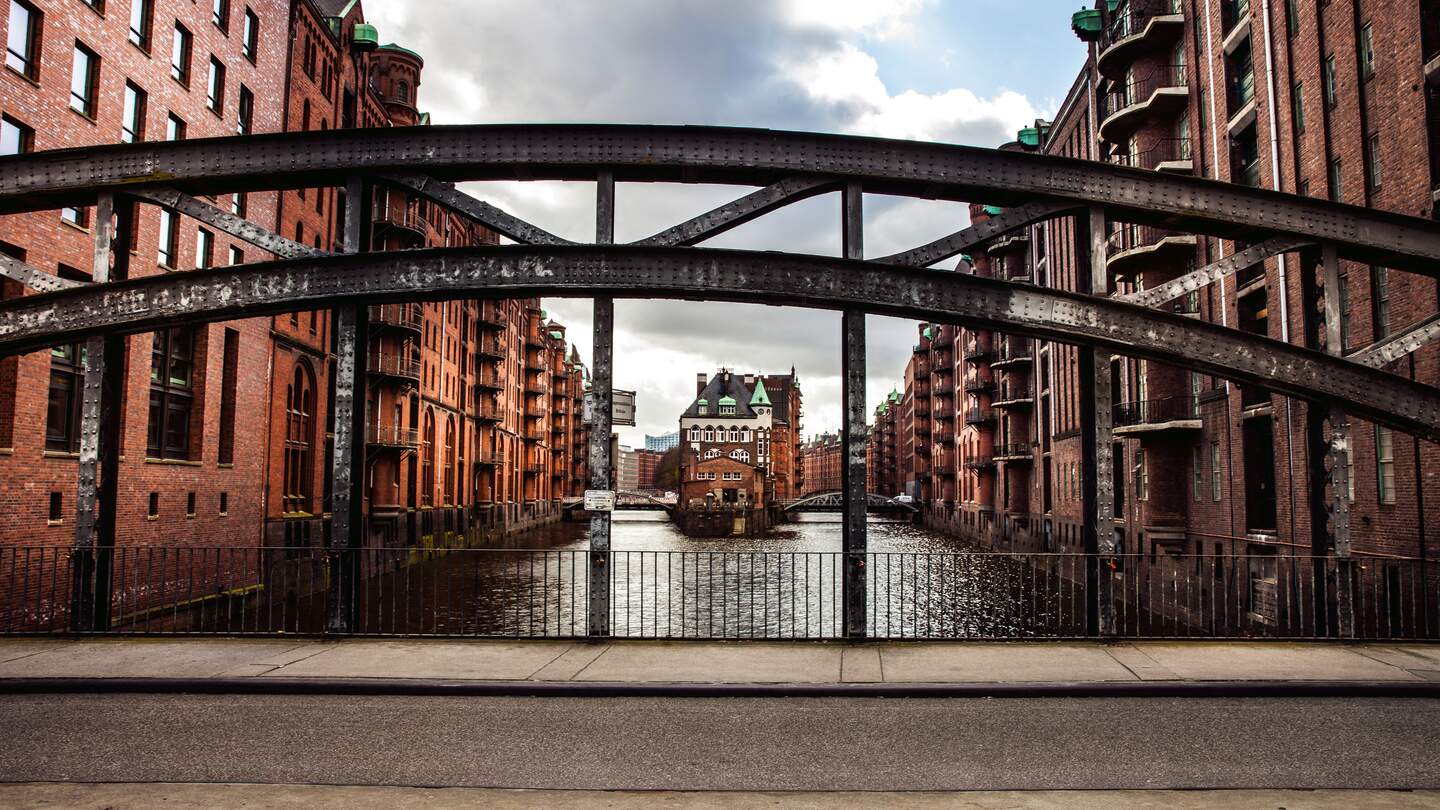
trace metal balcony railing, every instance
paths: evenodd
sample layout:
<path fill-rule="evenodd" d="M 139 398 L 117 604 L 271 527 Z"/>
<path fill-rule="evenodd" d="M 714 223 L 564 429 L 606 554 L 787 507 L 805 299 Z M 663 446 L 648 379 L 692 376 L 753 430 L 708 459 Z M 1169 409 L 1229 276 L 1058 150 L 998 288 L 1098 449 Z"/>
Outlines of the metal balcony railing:
<path fill-rule="evenodd" d="M 998 343 L 995 359 L 995 364 L 1029 361 L 1033 359 L 1033 350 L 1029 342 L 1024 340 L 1014 341 L 1006 340 Z"/>
<path fill-rule="evenodd" d="M 1198 397 L 1186 395 L 1121 403 L 1113 407 L 1113 424 L 1117 427 L 1152 424 L 1199 419 L 1200 415 Z"/>
<path fill-rule="evenodd" d="M 968 456 L 964 462 L 964 468 L 972 470 L 980 470 L 993 467 L 995 466 L 995 458 L 990 454 L 982 454 L 976 453 Z"/>
<path fill-rule="evenodd" d="M 1182 232 L 1156 226 L 1136 224 L 1120 224 L 1107 237 L 1106 244 L 1107 258 L 1111 258 L 1131 250 L 1155 245 L 1167 238 L 1191 236 Z"/>
<path fill-rule="evenodd" d="M 992 353 L 992 346 L 989 341 L 973 340 L 966 343 L 964 354 L 965 360 L 977 360 L 988 358 Z"/>
<path fill-rule="evenodd" d="M 1182 14 L 1183 10 L 1180 0 L 1130 0 L 1116 9 L 1102 35 L 1099 46 L 1102 51 L 1127 38 L 1143 33 L 1147 25 L 1153 17 Z"/>
<path fill-rule="evenodd" d="M 422 363 L 418 356 L 403 356 L 395 352 L 373 351 L 367 357 L 367 370 L 371 373 L 380 375 L 414 380 L 419 381 L 422 376 Z"/>
<path fill-rule="evenodd" d="M 507 355 L 506 347 L 503 341 L 497 338 L 491 337 L 482 337 L 476 344 L 477 353 L 482 357 L 492 361 L 505 359 Z"/>
<path fill-rule="evenodd" d="M 1148 102 L 1153 94 L 1161 88 L 1180 87 L 1188 87 L 1188 69 L 1185 64 L 1158 65 L 1142 77 L 1138 77 L 1100 96 L 1100 117 L 1104 119 L 1127 108 Z"/>
<path fill-rule="evenodd" d="M 965 378 L 964 385 L 964 390 L 968 393 L 977 394 L 989 392 L 993 389 L 994 385 L 993 379 L 987 376 L 972 375 Z"/>
<path fill-rule="evenodd" d="M 372 424 L 367 426 L 367 432 L 366 440 L 368 444 L 386 447 L 408 448 L 412 449 L 418 447 L 420 443 L 419 431 L 415 429 L 405 428 L 392 425 L 378 425 Z"/>
<path fill-rule="evenodd" d="M 976 407 L 967 409 L 965 415 L 965 424 L 975 426 L 987 424 L 993 422 L 995 418 L 993 411 L 987 408 Z"/>
<path fill-rule="evenodd" d="M 1033 387 L 1027 384 L 1007 384 L 1001 386 L 996 395 L 992 404 L 997 406 L 1009 403 L 1015 403 L 1033 400 L 1034 394 Z"/>
<path fill-rule="evenodd" d="M 1149 170 L 1153 170 L 1164 164 L 1178 164 L 1192 160 L 1191 138 L 1166 138 L 1154 142 L 1149 148 L 1132 153 L 1111 154 L 1106 160 L 1113 164 Z"/>
<path fill-rule="evenodd" d="M 371 323 L 408 330 L 419 333 L 423 331 L 424 325 L 423 309 L 418 304 L 385 304 L 369 306 L 368 313 Z"/>
<path fill-rule="evenodd" d="M 1010 443 L 997 446 L 994 450 L 992 456 L 994 460 L 1015 461 L 1025 461 L 1033 458 L 1033 450 L 1029 443 Z"/>

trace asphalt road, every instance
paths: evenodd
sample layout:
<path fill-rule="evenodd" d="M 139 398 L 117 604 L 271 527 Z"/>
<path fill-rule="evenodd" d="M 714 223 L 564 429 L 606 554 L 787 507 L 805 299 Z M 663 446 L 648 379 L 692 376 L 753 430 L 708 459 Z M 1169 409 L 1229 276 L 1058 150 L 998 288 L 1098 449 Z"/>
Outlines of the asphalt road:
<path fill-rule="evenodd" d="M 594 789 L 767 790 L 893 790 L 1175 788 L 1440 788 L 1440 701 L 1419 699 L 775 699 L 174 696 L 110 694 L 0 697 L 0 781 L 244 782 Z"/>

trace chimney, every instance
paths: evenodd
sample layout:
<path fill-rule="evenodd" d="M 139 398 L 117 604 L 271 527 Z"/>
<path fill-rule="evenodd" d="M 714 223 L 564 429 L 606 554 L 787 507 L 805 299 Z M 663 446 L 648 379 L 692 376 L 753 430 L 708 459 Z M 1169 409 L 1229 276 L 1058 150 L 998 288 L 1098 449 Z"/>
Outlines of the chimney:
<path fill-rule="evenodd" d="M 748 374 L 744 376 L 744 383 L 747 388 L 753 388 L 756 383 L 756 376 L 752 374 Z"/>
<path fill-rule="evenodd" d="M 709 379 L 705 373 L 697 373 L 696 378 L 697 385 L 696 392 L 697 397 L 703 392 Z"/>

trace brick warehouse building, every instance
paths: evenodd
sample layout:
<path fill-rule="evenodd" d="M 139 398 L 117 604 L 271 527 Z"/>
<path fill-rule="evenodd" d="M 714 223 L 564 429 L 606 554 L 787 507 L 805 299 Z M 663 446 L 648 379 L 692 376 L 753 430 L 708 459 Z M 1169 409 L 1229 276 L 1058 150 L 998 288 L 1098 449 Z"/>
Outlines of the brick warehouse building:
<path fill-rule="evenodd" d="M 1120 0 L 1075 16 L 1076 31 L 1088 42 L 1089 58 L 1054 120 L 1026 128 L 1004 149 L 1022 149 L 1205 177 L 1434 218 L 1440 181 L 1440 3 L 1366 0 L 1350 3 L 1224 0 Z M 1116 528 L 1126 551 L 1145 553 L 1308 553 L 1306 403 L 1160 364 L 1116 357 L 1111 368 L 1115 405 Z M 916 354 L 931 365 L 930 391 L 943 382 L 933 369 L 953 363 L 954 409 L 932 409 L 931 436 L 951 419 L 957 426 L 956 463 L 940 465 L 919 481 L 929 523 L 951 531 L 1018 548 L 1079 550 L 1081 509 L 1078 357 L 1075 347 L 989 332 L 922 323 Z M 1440 493 L 1435 446 L 1351 418 L 1351 522 L 1357 554 L 1429 556 L 1440 527 L 1426 519 Z M 1178 312 L 1293 342 L 1304 342 L 1299 261 L 1293 253 L 1269 260 L 1167 304 Z M 1440 296 L 1430 278 L 1342 261 L 1342 332 L 1346 351 L 1354 351 L 1436 314 Z M 1149 288 L 1244 248 L 1231 241 L 1171 232 L 1155 226 L 1108 222 L 1105 231 L 1110 296 Z M 960 271 L 1071 290 L 1079 289 L 1074 219 L 1062 217 L 1003 238 L 961 261 Z M 888 458 L 894 397 L 877 413 L 874 481 L 896 487 L 903 462 Z M 1440 381 L 1440 347 L 1431 345 L 1390 365 L 1390 370 L 1433 385 Z M 996 208 L 974 205 L 972 222 L 1000 213 Z M 906 369 L 910 395 L 926 387 Z M 946 350 L 953 340 L 965 347 L 959 359 Z"/>
<path fill-rule="evenodd" d="M 679 503 L 684 507 L 704 504 L 711 494 L 718 503 L 741 503 L 760 508 L 797 499 L 804 486 L 803 471 L 799 468 L 802 397 L 798 379 L 793 370 L 787 375 L 737 375 L 726 368 L 713 375 L 697 374 L 695 399 L 678 420 L 681 445 Z"/>
<path fill-rule="evenodd" d="M 800 452 L 800 464 L 803 475 L 803 488 L 799 495 L 803 497 L 828 492 L 837 492 L 841 490 L 841 461 L 843 457 L 839 434 L 824 433 L 802 444 Z"/>
<path fill-rule="evenodd" d="M 427 124 L 414 105 L 424 60 L 397 45 L 381 46 L 359 3 L 316 0 L 73 2 L 10 0 L 0 21 L 11 47 L 0 88 L 5 153 L 117 142 L 358 126 Z M 554 516 L 558 499 L 581 491 L 587 430 L 577 417 L 586 372 L 563 335 L 532 300 L 492 302 L 462 301 L 372 307 L 367 480 L 373 542 L 405 542 L 473 520 L 511 529 Z M 122 544 L 315 543 L 328 506 L 330 335 L 328 313 L 321 311 L 229 322 L 129 339 L 118 527 Z M 0 537 L 12 542 L 67 546 L 73 534 L 79 390 L 78 346 L 0 360 Z M 141 275 L 271 258 L 268 254 L 169 211 L 139 205 L 130 274 Z M 0 249 L 48 272 L 87 279 L 93 250 L 89 210 L 7 216 L 0 224 Z M 327 250 L 336 246 L 344 190 L 327 188 L 231 197 L 211 202 L 297 241 Z M 372 208 L 376 249 L 495 243 L 495 235 L 449 212 L 389 189 L 377 189 Z M 24 294 L 17 283 L 5 281 L 4 296 Z"/>

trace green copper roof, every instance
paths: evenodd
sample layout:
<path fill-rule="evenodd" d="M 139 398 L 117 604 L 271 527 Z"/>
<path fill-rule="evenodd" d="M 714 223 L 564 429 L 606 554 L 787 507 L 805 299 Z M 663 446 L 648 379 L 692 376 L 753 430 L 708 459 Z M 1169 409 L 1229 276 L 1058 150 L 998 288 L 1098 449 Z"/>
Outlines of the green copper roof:
<path fill-rule="evenodd" d="M 718 400 L 718 404 L 723 405 L 736 405 L 736 400 L 732 397 L 727 395 L 722 397 Z"/>
<path fill-rule="evenodd" d="M 898 391 L 892 390 L 889 396 L 890 402 L 898 402 L 901 400 L 901 396 Z"/>
<path fill-rule="evenodd" d="M 549 332 L 551 338 L 558 339 L 563 339 L 563 332 L 553 330 Z"/>
<path fill-rule="evenodd" d="M 933 334 L 932 327 L 927 327 L 924 328 L 922 333 L 924 338 L 929 339 L 933 338 Z"/>
<path fill-rule="evenodd" d="M 1003 212 L 1003 208 L 999 206 L 986 205 L 982 207 L 984 213 L 989 216 L 997 216 Z"/>
<path fill-rule="evenodd" d="M 383 46 L 382 50 L 399 52 L 413 57 L 423 63 L 423 57 L 416 52 L 392 42 Z"/>
<path fill-rule="evenodd" d="M 702 405 L 708 405 L 708 400 L 705 398 L 700 398 L 697 400 L 697 404 Z"/>
<path fill-rule="evenodd" d="M 372 48 L 379 45 L 378 36 L 378 29 L 374 25 L 367 23 L 359 23 L 354 27 L 352 35 L 353 41 L 357 47 L 368 47 Z"/>
<path fill-rule="evenodd" d="M 753 406 L 770 406 L 771 404 L 762 378 L 757 378 L 757 384 L 754 392 L 750 400 L 749 404 Z"/>

